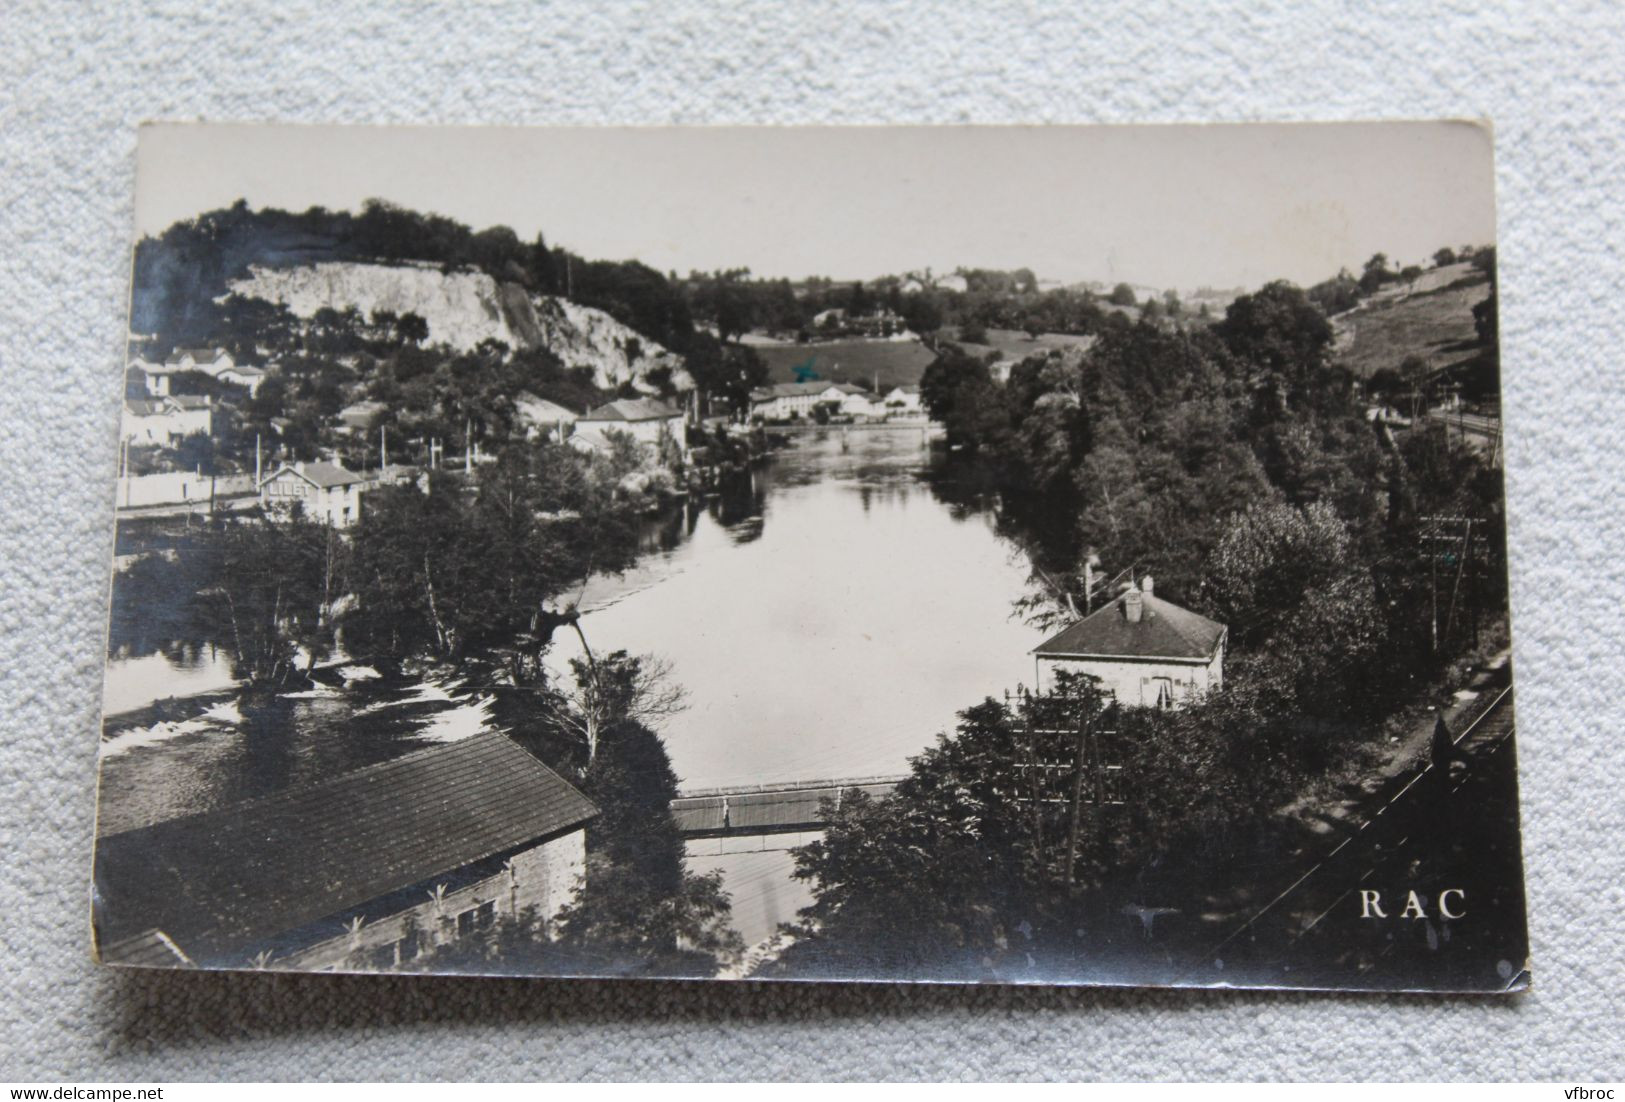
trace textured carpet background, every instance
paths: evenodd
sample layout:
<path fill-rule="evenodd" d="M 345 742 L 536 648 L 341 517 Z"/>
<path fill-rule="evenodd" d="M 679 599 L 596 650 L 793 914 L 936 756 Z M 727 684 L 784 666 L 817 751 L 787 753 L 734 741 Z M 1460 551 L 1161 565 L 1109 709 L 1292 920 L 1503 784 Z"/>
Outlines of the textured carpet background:
<path fill-rule="evenodd" d="M 1625 756 L 1621 756 L 1621 531 L 1621 181 L 1625 17 L 1617 4 L 1543 3 L 1484 11 L 1480 2 L 1053 5 L 980 1 L 958 5 L 614 3 L 391 5 L 328 0 L 317 3 L 8 4 L 0 20 L 0 636 L 1 1078 L 104 1079 L 462 1077 L 1621 1077 Z M 557 123 L 1201 121 L 1489 115 L 1498 128 L 1504 359 L 1520 734 L 1536 990 L 1515 1000 L 1150 993 L 168 976 L 99 971 L 87 961 L 87 884 L 136 129 L 143 119 Z"/>

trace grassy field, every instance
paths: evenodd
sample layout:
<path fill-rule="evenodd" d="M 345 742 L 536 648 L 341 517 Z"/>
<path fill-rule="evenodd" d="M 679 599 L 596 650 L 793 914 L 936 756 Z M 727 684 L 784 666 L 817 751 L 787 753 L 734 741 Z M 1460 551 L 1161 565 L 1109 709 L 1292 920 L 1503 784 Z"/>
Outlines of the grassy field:
<path fill-rule="evenodd" d="M 1468 265 L 1455 265 L 1424 274 L 1410 291 L 1397 290 L 1372 298 L 1358 309 L 1333 317 L 1337 359 L 1363 378 L 1384 367 L 1396 369 L 1410 355 L 1423 357 L 1432 371 L 1472 359 L 1477 351 L 1472 307 L 1488 296 L 1488 282 L 1476 274 Z"/>
<path fill-rule="evenodd" d="M 1041 334 L 1036 338 L 1030 338 L 1024 331 L 992 329 L 987 331 L 988 340 L 986 344 L 961 344 L 964 349 L 979 354 L 995 351 L 1003 353 L 1002 359 L 1011 363 L 1017 363 L 1031 355 L 1053 349 L 1076 346 L 1086 348 L 1093 343 L 1095 337 L 1052 333 Z"/>
<path fill-rule="evenodd" d="M 808 365 L 818 379 L 836 382 L 851 382 L 873 387 L 877 374 L 882 392 L 895 386 L 917 384 L 926 367 L 934 358 L 932 352 L 917 341 L 840 340 L 805 344 L 757 345 L 755 350 L 768 366 L 769 382 L 796 382 L 794 368 Z"/>

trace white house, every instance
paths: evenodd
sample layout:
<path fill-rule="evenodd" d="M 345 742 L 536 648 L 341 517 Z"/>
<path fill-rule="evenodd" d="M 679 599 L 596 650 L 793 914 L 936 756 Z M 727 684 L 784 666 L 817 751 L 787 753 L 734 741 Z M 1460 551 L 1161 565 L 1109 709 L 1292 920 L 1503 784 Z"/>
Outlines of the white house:
<path fill-rule="evenodd" d="M 1227 627 L 1153 595 L 1153 578 L 1146 576 L 1142 581 L 1034 649 L 1038 691 L 1053 689 L 1056 670 L 1093 675 L 1121 705 L 1176 708 L 1204 693 L 1221 689 Z"/>
<path fill-rule="evenodd" d="M 359 520 L 361 495 L 372 483 L 361 475 L 332 462 L 285 464 L 259 481 L 257 488 L 261 502 L 270 516 L 287 515 L 298 505 L 304 517 L 339 528 L 349 527 Z"/>
<path fill-rule="evenodd" d="M 514 398 L 516 420 L 528 439 L 547 438 L 563 441 L 581 415 L 567 407 L 543 398 L 529 391 L 520 391 Z"/>
<path fill-rule="evenodd" d="M 878 420 L 886 416 L 887 411 L 882 398 L 860 387 L 847 386 L 839 408 L 841 414 L 857 418 Z"/>
<path fill-rule="evenodd" d="M 628 434 L 641 443 L 657 447 L 664 434 L 686 453 L 686 435 L 684 431 L 682 411 L 655 399 L 621 399 L 604 404 L 577 419 L 575 433 L 570 439 L 585 447 L 602 447 L 606 442 L 604 434 L 612 430 Z"/>
<path fill-rule="evenodd" d="M 889 413 L 905 417 L 921 415 L 923 411 L 919 386 L 915 385 L 896 386 L 884 396 L 884 403 Z"/>
<path fill-rule="evenodd" d="M 255 967 L 358 971 L 394 970 L 509 920 L 534 919 L 546 929 L 574 897 L 586 873 L 584 828 L 599 811 L 583 794 L 499 731 L 487 731 L 326 779 L 298 783 L 268 796 L 100 838 L 96 855 L 93 926 L 97 956 L 103 963 L 153 967 Z"/>
<path fill-rule="evenodd" d="M 225 349 L 217 347 L 201 348 L 176 348 L 165 360 L 164 366 L 174 372 L 187 371 L 197 371 L 215 377 L 235 366 L 235 360 Z"/>
<path fill-rule="evenodd" d="M 233 364 L 216 373 L 214 377 L 221 381 L 246 388 L 251 398 L 257 395 L 267 375 L 266 370 L 249 365 L 237 365 Z"/>
<path fill-rule="evenodd" d="M 844 405 L 857 395 L 869 395 L 863 388 L 851 384 L 816 381 L 772 384 L 750 392 L 751 416 L 767 420 L 787 420 L 793 418 L 809 418 L 817 406 L 826 406 L 833 411 L 845 412 Z M 864 401 L 863 408 L 868 412 L 868 402 Z"/>
<path fill-rule="evenodd" d="M 208 435 L 212 433 L 212 405 L 208 397 L 191 395 L 166 395 L 144 399 L 126 399 L 121 424 L 121 438 L 129 444 L 167 446 L 184 437 L 197 434 Z"/>

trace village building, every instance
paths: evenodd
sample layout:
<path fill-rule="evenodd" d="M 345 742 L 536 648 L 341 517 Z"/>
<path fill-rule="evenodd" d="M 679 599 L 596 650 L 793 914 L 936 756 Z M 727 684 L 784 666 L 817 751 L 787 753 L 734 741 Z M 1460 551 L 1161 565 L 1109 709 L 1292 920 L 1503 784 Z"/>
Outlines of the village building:
<path fill-rule="evenodd" d="M 885 395 L 884 403 L 891 416 L 914 417 L 924 415 L 919 385 L 896 386 Z"/>
<path fill-rule="evenodd" d="M 360 400 L 341 409 L 337 415 L 339 426 L 345 431 L 352 433 L 364 433 L 368 431 L 377 417 L 387 411 L 388 407 L 385 403 L 373 400 Z"/>
<path fill-rule="evenodd" d="M 215 377 L 235 366 L 235 359 L 224 349 L 219 347 L 197 348 L 184 348 L 177 348 L 165 359 L 164 364 L 171 372 L 197 371 Z"/>
<path fill-rule="evenodd" d="M 550 439 L 560 443 L 566 439 L 580 415 L 567 407 L 539 396 L 529 391 L 521 390 L 514 398 L 516 421 L 528 439 Z"/>
<path fill-rule="evenodd" d="M 887 412 L 884 402 L 880 397 L 860 387 L 847 385 L 843 387 L 845 391 L 838 410 L 842 415 L 864 420 L 876 420 L 883 419 Z"/>
<path fill-rule="evenodd" d="M 132 446 L 168 446 L 185 437 L 195 435 L 211 435 L 213 426 L 212 402 L 206 397 L 195 395 L 166 395 L 161 397 L 125 399 L 121 424 L 121 439 Z"/>
<path fill-rule="evenodd" d="M 285 464 L 259 480 L 256 488 L 262 504 L 269 516 L 288 516 L 298 509 L 305 518 L 340 528 L 347 528 L 359 521 L 361 494 L 374 483 L 361 474 L 334 463 L 320 462 Z"/>
<path fill-rule="evenodd" d="M 1102 607 L 1041 644 L 1034 651 L 1038 692 L 1053 690 L 1058 670 L 1095 676 L 1116 701 L 1124 705 L 1175 708 L 1222 687 L 1224 654 L 1227 643 L 1227 627 L 1154 595 L 1153 579 L 1148 575 Z"/>
<path fill-rule="evenodd" d="M 246 388 L 251 398 L 257 395 L 268 373 L 263 369 L 249 365 L 232 365 L 218 372 L 214 377 L 219 381 Z"/>
<path fill-rule="evenodd" d="M 656 399 L 618 399 L 598 407 L 576 420 L 572 442 L 588 448 L 599 448 L 607 445 L 606 433 L 612 431 L 627 434 L 640 443 L 659 448 L 663 438 L 669 439 L 686 454 L 686 434 L 684 430 L 682 411 Z"/>
<path fill-rule="evenodd" d="M 99 838 L 94 867 L 94 936 L 102 962 L 153 966 L 262 967 L 322 970 L 396 968 L 508 919 L 532 917 L 546 925 L 575 897 L 585 874 L 585 825 L 599 813 L 584 795 L 500 731 L 487 731 L 315 783 L 300 785 L 270 796 Z"/>
<path fill-rule="evenodd" d="M 832 412 L 846 412 L 843 408 L 848 401 L 860 395 L 867 396 L 869 392 L 853 384 L 815 380 L 803 382 L 777 383 L 750 391 L 750 413 L 753 418 L 764 420 L 781 420 L 802 419 L 813 417 L 816 407 L 825 406 Z M 870 404 L 866 401 L 861 404 L 867 412 Z"/>

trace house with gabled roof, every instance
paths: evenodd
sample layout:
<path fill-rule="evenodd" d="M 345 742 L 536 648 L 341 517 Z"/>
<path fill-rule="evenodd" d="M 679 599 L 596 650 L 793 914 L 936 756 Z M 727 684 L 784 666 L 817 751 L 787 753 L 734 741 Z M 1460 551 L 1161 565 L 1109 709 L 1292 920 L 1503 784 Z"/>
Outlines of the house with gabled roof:
<path fill-rule="evenodd" d="M 165 366 L 173 371 L 197 371 L 216 377 L 235 366 L 235 360 L 227 350 L 217 347 L 182 347 L 174 349 L 165 360 Z"/>
<path fill-rule="evenodd" d="M 167 446 L 187 436 L 212 434 L 213 410 L 211 401 L 202 395 L 166 395 L 148 398 L 129 398 L 125 399 L 121 427 L 121 438 L 130 444 Z"/>
<path fill-rule="evenodd" d="M 617 431 L 628 435 L 643 444 L 658 446 L 663 436 L 668 437 L 686 453 L 686 435 L 684 431 L 682 411 L 656 399 L 639 398 L 616 400 L 603 404 L 577 419 L 571 442 L 590 447 L 603 446 L 605 431 Z"/>
<path fill-rule="evenodd" d="M 501 732 L 490 730 L 314 783 L 302 784 L 261 798 L 100 837 L 94 865 L 93 924 L 97 957 L 105 963 L 153 967 L 283 967 L 307 970 L 388 970 L 508 918 L 531 914 L 546 924 L 573 899 L 585 874 L 585 826 L 599 811 L 581 792 Z"/>
<path fill-rule="evenodd" d="M 1033 649 L 1038 690 L 1045 693 L 1054 687 L 1058 670 L 1094 676 L 1119 703 L 1131 706 L 1174 708 L 1222 687 L 1224 654 L 1227 644 L 1227 627 L 1155 595 L 1153 579 L 1148 575 L 1097 610 L 1074 623 Z"/>
<path fill-rule="evenodd" d="M 515 420 L 528 439 L 549 438 L 562 442 L 581 415 L 567 407 L 539 396 L 528 390 L 521 390 L 514 397 Z"/>
<path fill-rule="evenodd" d="M 288 516 L 297 509 L 304 517 L 339 528 L 349 527 L 359 520 L 361 494 L 374 483 L 362 475 L 335 463 L 319 462 L 284 464 L 258 481 L 257 491 L 268 516 Z"/>

